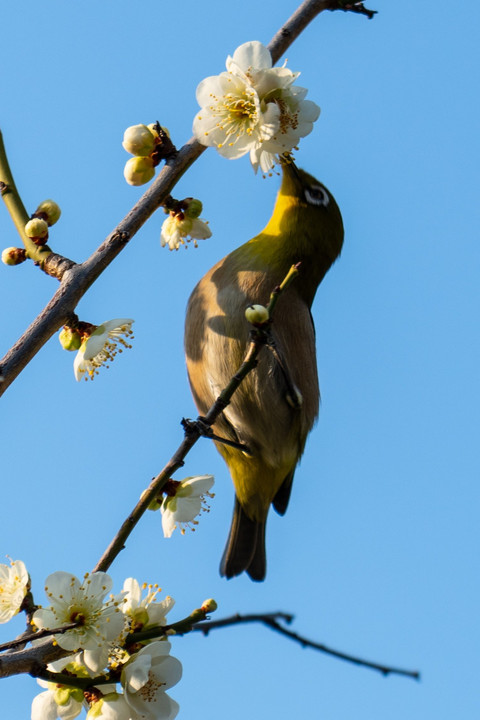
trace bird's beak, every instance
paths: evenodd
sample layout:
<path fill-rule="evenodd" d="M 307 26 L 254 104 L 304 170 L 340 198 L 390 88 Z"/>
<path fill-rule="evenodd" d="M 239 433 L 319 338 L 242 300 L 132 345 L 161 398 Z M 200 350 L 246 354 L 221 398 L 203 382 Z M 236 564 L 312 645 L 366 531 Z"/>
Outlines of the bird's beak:
<path fill-rule="evenodd" d="M 293 160 L 281 157 L 282 176 L 283 174 L 281 189 L 281 193 L 284 195 L 298 196 L 303 188 L 303 183 L 298 169 Z"/>

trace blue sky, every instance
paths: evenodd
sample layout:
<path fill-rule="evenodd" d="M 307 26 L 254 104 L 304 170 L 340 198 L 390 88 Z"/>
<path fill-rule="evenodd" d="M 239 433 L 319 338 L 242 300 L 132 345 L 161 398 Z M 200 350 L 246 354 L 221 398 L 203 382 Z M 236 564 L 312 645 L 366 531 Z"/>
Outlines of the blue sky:
<path fill-rule="evenodd" d="M 323 13 L 287 52 L 288 64 L 323 110 L 312 134 L 301 143 L 296 162 L 329 186 L 342 210 L 346 231 L 343 254 L 320 288 L 313 307 L 323 408 L 297 473 L 288 514 L 268 518 L 268 575 L 263 585 L 242 577 L 227 582 L 217 575 L 234 497 L 228 473 L 212 445 L 203 440 L 189 456 L 184 475 L 214 473 L 216 496 L 195 533 L 163 540 L 158 514 L 148 513 L 111 570 L 117 590 L 129 576 L 158 584 L 178 601 L 172 615 L 178 620 L 209 596 L 219 603 L 218 617 L 233 613 L 283 610 L 295 614 L 294 630 L 338 649 L 384 663 L 422 670 L 422 682 L 380 675 L 304 649 L 258 626 L 238 627 L 174 640 L 173 653 L 184 663 L 184 678 L 171 694 L 181 705 L 181 717 L 239 720 L 248 716 L 289 720 L 293 714 L 329 720 L 440 720 L 478 715 L 478 511 L 479 507 L 478 410 L 480 405 L 478 135 L 478 5 L 377 0 L 375 20 L 345 13 Z M 259 231 L 269 218 L 279 179 L 255 177 L 246 159 L 228 162 L 209 149 L 181 180 L 174 195 L 201 197 L 214 235 L 198 247 L 171 253 L 158 245 L 163 213 L 155 214 L 77 306 L 81 319 L 97 323 L 116 317 L 136 318 L 134 347 L 91 383 L 75 383 L 71 357 L 53 337 L 2 398 L 2 494 L 1 552 L 26 562 L 40 603 L 45 576 L 58 569 L 81 575 L 94 564 L 152 476 L 160 470 L 181 441 L 180 418 L 196 415 L 187 384 L 182 347 L 184 309 L 193 284 L 221 257 Z M 79 262 L 87 258 L 142 194 L 124 183 L 122 133 L 131 124 L 160 120 L 179 147 L 190 138 L 197 82 L 224 69 L 225 57 L 248 39 L 267 43 L 297 5 L 281 0 L 268 9 L 252 0 L 231 7 L 220 2 L 134 5 L 123 0 L 26 2 L 6 4 L 1 22 L 0 123 L 17 183 L 30 212 L 46 196 L 58 200 L 64 214 L 51 235 L 53 248 Z M 57 283 L 28 264 L 0 269 L 3 355 L 54 293 Z M 37 687 L 31 678 L 5 679 L 1 687 L 3 716 L 26 718 Z M 7 212 L 0 207 L 0 234 L 4 247 L 18 242 Z M 22 630 L 20 619 L 1 629 L 2 642 Z"/>

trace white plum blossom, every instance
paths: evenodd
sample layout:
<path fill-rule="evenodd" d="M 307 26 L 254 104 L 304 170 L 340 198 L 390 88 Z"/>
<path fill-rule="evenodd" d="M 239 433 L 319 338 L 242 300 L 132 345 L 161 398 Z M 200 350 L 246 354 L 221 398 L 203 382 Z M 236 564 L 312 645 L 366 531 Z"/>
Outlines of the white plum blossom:
<path fill-rule="evenodd" d="M 31 720 L 55 720 L 59 718 L 63 720 L 72 720 L 80 714 L 84 705 L 84 695 L 81 689 L 70 687 L 55 683 L 37 679 L 38 684 L 46 690 L 35 697 L 32 703 Z M 58 660 L 48 665 L 48 669 L 54 672 L 59 672 L 66 670 L 79 677 L 89 677 L 89 672 L 71 657 Z"/>
<path fill-rule="evenodd" d="M 214 146 L 222 156 L 233 160 L 248 153 L 255 172 L 260 168 L 265 173 L 271 170 L 281 155 L 290 153 L 297 145 L 301 138 L 309 134 L 320 113 L 320 108 L 313 102 L 305 99 L 308 90 L 293 85 L 300 74 L 285 67 L 272 67 L 271 52 L 259 41 L 251 41 L 239 46 L 232 57 L 228 57 L 226 62 L 227 72 L 206 78 L 197 86 L 197 100 L 201 109 L 194 119 L 193 130 L 198 141 L 207 146 Z"/>
<path fill-rule="evenodd" d="M 59 571 L 52 574 L 47 578 L 45 590 L 51 603 L 50 607 L 37 609 L 33 616 L 33 622 L 38 629 L 54 629 L 77 622 L 77 626 L 63 633 L 54 635 L 56 642 L 64 649 L 74 651 L 81 649 L 95 651 L 119 637 L 124 629 L 124 616 L 120 608 L 121 596 L 104 601 L 105 596 L 111 589 L 113 583 L 109 575 L 103 572 L 98 572 L 86 575 L 83 583 L 70 573 Z"/>
<path fill-rule="evenodd" d="M 134 319 L 113 319 L 98 326 L 82 343 L 76 355 L 74 362 L 74 372 L 76 380 L 80 381 L 83 377 L 92 379 L 97 374 L 101 366 L 113 360 L 117 354 L 122 352 L 124 348 L 132 348 L 127 339 L 133 338 L 132 326 Z"/>
<path fill-rule="evenodd" d="M 115 692 L 106 695 L 99 700 L 93 703 L 86 717 L 86 720 L 133 720 L 133 716 L 129 707 L 123 695 Z"/>
<path fill-rule="evenodd" d="M 64 701 L 56 702 L 60 697 L 58 687 L 55 691 L 53 682 L 48 684 L 53 687 L 35 696 L 32 703 L 31 716 L 31 720 L 57 720 L 58 717 L 61 720 L 72 720 L 78 716 L 82 710 L 83 706 L 83 691 L 76 691 L 82 695 L 82 700 L 76 699 L 73 695 L 65 696 Z"/>
<path fill-rule="evenodd" d="M 166 691 L 181 680 L 182 670 L 181 663 L 169 654 L 171 646 L 168 641 L 155 641 L 144 647 L 127 662 L 122 671 L 121 680 L 124 691 L 124 697 L 131 711 L 131 720 L 173 720 L 177 715 L 179 708 L 178 704 L 167 695 Z"/>
<path fill-rule="evenodd" d="M 175 528 L 179 527 L 184 535 L 185 527 L 198 524 L 196 517 L 203 511 L 208 510 L 205 497 L 214 498 L 213 494 L 209 492 L 214 483 L 214 478 L 211 474 L 201 476 L 189 477 L 176 484 L 176 481 L 170 481 L 168 494 L 164 496 L 160 509 L 162 514 L 162 526 L 165 537 L 170 537 Z"/>
<path fill-rule="evenodd" d="M 5 623 L 18 613 L 28 589 L 29 577 L 25 565 L 21 560 L 11 561 L 10 565 L 0 564 L 0 623 Z"/>
<path fill-rule="evenodd" d="M 156 586 L 144 586 L 141 588 L 137 580 L 133 578 L 129 578 L 125 580 L 123 588 L 124 596 L 124 601 L 121 608 L 124 614 L 130 619 L 131 625 L 130 632 L 151 626 L 162 626 L 166 624 L 166 616 L 175 603 L 174 599 L 168 595 L 162 602 L 155 602 L 157 596 L 161 589 Z M 147 595 L 142 599 L 142 589 L 148 589 Z"/>
<path fill-rule="evenodd" d="M 113 639 L 111 642 L 107 642 L 97 645 L 97 647 L 82 650 L 79 654 L 80 660 L 82 664 L 88 671 L 94 675 L 101 673 L 108 663 L 113 652 L 115 652 L 118 646 Z"/>
<path fill-rule="evenodd" d="M 224 72 L 219 75 L 206 78 L 198 85 L 196 95 L 201 110 L 194 119 L 193 132 L 199 142 L 207 146 L 214 146 L 221 155 L 229 159 L 236 159 L 243 156 L 253 148 L 260 146 L 263 142 L 273 137 L 278 127 L 279 108 L 272 103 L 262 109 L 260 99 L 256 90 L 246 79 L 237 76 L 232 72 Z"/>
<path fill-rule="evenodd" d="M 168 245 L 170 250 L 178 250 L 181 245 L 193 241 L 194 246 L 197 247 L 197 240 L 210 238 L 212 234 L 207 222 L 199 218 L 194 218 L 188 217 L 183 213 L 170 212 L 168 216 L 162 224 L 161 235 L 161 247 Z"/>

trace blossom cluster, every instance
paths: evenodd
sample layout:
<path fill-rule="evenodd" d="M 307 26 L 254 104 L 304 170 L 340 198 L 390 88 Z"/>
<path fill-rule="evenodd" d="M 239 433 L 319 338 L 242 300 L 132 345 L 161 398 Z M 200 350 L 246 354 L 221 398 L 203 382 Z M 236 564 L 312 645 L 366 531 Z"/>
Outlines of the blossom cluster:
<path fill-rule="evenodd" d="M 133 577 L 126 580 L 121 593 L 107 597 L 112 587 L 112 580 L 106 573 L 98 572 L 86 575 L 83 583 L 67 572 L 55 572 L 46 579 L 46 593 L 51 606 L 37 609 L 33 616 L 33 623 L 38 630 L 51 630 L 75 625 L 71 629 L 53 635 L 57 645 L 73 654 L 47 666 L 50 671 L 93 680 L 101 673 L 111 672 L 118 681 L 89 688 L 89 703 L 82 689 L 57 682 L 37 681 L 45 690 L 35 697 L 32 706 L 32 720 L 72 720 L 80 714 L 83 708 L 88 710 L 87 719 L 114 720 L 173 720 L 178 711 L 178 704 L 165 692 L 180 680 L 182 671 L 180 662 L 170 655 L 171 644 L 165 640 L 155 640 L 146 644 L 136 644 L 131 652 L 125 643 L 128 633 L 140 631 L 154 626 L 160 628 L 166 624 L 166 615 L 175 603 L 170 596 L 160 602 L 155 602 L 159 589 L 150 587 L 144 598 L 139 584 Z"/>
<path fill-rule="evenodd" d="M 55 201 L 49 199 L 40 203 L 35 211 L 25 225 L 24 230 L 25 234 L 35 245 L 40 246 L 46 245 L 48 240 L 49 228 L 59 220 L 61 214 L 61 210 L 59 206 Z M 1 254 L 1 259 L 4 264 L 13 266 L 18 265 L 26 261 L 27 255 L 25 248 L 9 247 L 3 250 Z"/>
<path fill-rule="evenodd" d="M 128 184 L 135 186 L 140 186 L 150 181 L 155 176 L 155 167 L 158 161 L 155 157 L 156 147 L 159 135 L 156 124 L 151 124 L 147 126 L 143 124 L 128 127 L 124 134 L 123 146 L 126 151 L 133 155 L 126 163 L 124 170 L 124 177 Z"/>
<path fill-rule="evenodd" d="M 258 41 L 250 41 L 238 47 L 232 57 L 228 56 L 226 63 L 227 72 L 205 78 L 197 87 L 196 96 L 201 109 L 194 118 L 193 131 L 198 141 L 204 145 L 215 147 L 222 156 L 231 159 L 236 159 L 248 153 L 255 172 L 260 168 L 264 173 L 268 173 L 278 161 L 281 155 L 289 154 L 298 144 L 301 138 L 309 134 L 320 113 L 320 108 L 313 102 L 306 99 L 307 89 L 293 85 L 300 74 L 285 67 L 272 67 L 272 59 L 268 48 Z"/>
<path fill-rule="evenodd" d="M 46 578 L 45 591 L 50 605 L 43 607 L 37 605 L 32 617 L 34 631 L 48 631 L 59 647 L 66 651 L 67 656 L 49 665 L 47 670 L 64 675 L 55 681 L 37 680 L 45 690 L 35 697 L 32 706 L 32 720 L 74 720 L 84 708 L 88 710 L 87 720 L 173 720 L 178 712 L 178 705 L 166 692 L 180 680 L 182 672 L 180 661 L 170 655 L 171 646 L 167 639 L 166 616 L 175 604 L 170 595 L 158 602 L 159 586 L 141 586 L 133 577 L 125 580 L 122 591 L 115 595 L 111 593 L 114 581 L 104 572 L 87 573 L 82 581 L 68 572 L 58 571 Z M 212 498 L 213 475 L 185 478 L 181 481 L 169 480 L 162 495 L 151 507 L 161 510 L 164 535 L 170 537 L 175 528 L 183 529 L 197 525 L 196 516 L 208 509 L 206 498 Z M 30 586 L 29 576 L 23 561 L 12 561 L 10 565 L 0 565 L 0 623 L 7 622 L 23 608 Z M 132 641 L 131 634 L 155 628 L 155 636 L 161 639 Z M 208 613 L 216 608 L 214 601 L 206 601 L 202 607 Z M 107 675 L 108 684 L 95 685 L 95 677 Z M 78 684 L 79 679 L 90 680 L 87 694 Z M 75 685 L 63 684 L 66 675 L 78 680 Z"/>

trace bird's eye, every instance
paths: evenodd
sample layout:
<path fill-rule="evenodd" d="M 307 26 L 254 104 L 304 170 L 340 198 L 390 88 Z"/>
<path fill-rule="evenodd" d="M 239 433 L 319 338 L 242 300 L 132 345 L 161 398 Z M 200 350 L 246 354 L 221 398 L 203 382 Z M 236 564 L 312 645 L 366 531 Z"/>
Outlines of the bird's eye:
<path fill-rule="evenodd" d="M 314 185 L 305 189 L 305 197 L 308 203 L 312 205 L 318 206 L 322 206 L 326 207 L 329 203 L 329 198 L 328 194 L 324 188 L 318 185 Z"/>

